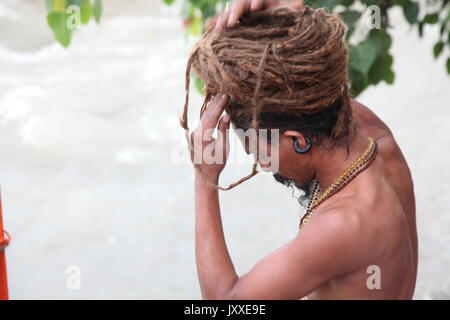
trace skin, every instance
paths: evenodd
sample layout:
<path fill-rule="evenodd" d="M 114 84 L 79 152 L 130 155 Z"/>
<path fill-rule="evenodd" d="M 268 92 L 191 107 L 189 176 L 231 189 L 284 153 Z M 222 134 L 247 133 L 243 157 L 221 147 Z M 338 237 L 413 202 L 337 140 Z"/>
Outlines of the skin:
<path fill-rule="evenodd" d="M 284 1 L 276 0 L 240 0 L 231 2 L 231 5 L 227 4 L 227 8 L 224 12 L 213 17 L 207 21 L 206 26 L 207 29 L 213 29 L 217 31 L 221 31 L 225 28 L 231 28 L 236 26 L 240 17 L 250 12 L 261 10 L 272 7 L 277 6 L 285 6 L 290 7 L 295 9 L 300 8 L 303 4 L 303 0 L 288 0 Z"/>
<path fill-rule="evenodd" d="M 288 131 L 282 133 L 278 144 L 279 164 L 278 174 L 293 180 L 298 186 L 306 186 L 315 178 L 323 191 L 356 159 L 365 151 L 368 145 L 367 136 L 373 137 L 379 148 L 376 160 L 339 192 L 325 201 L 317 208 L 306 226 L 289 242 L 262 259 L 247 273 L 241 276 L 236 273 L 224 239 L 218 191 L 211 188 L 195 173 L 195 245 L 197 269 L 203 299 L 299 299 L 307 295 L 309 299 L 412 299 L 414 291 L 417 269 L 417 254 L 418 250 L 413 183 L 407 163 L 390 130 L 371 110 L 352 99 L 354 118 L 357 129 L 348 152 L 343 148 L 328 149 L 315 145 L 307 154 L 297 154 L 292 147 L 294 138 L 302 148 L 306 145 L 305 138 L 300 132 Z M 197 166 L 209 181 L 218 184 L 220 174 L 225 166 L 228 153 L 228 130 L 230 126 L 230 117 L 222 114 L 228 101 L 226 96 L 217 95 L 206 108 L 197 128 L 190 134 L 193 145 L 202 150 L 210 150 L 222 156 L 219 163 L 208 164 L 204 162 Z M 381 289 L 368 289 L 367 282 L 372 273 L 368 273 L 368 266 L 379 266 L 381 283 Z M 217 139 L 212 138 L 210 131 L 216 127 L 218 132 Z M 271 170 L 266 166 L 263 170 Z"/>

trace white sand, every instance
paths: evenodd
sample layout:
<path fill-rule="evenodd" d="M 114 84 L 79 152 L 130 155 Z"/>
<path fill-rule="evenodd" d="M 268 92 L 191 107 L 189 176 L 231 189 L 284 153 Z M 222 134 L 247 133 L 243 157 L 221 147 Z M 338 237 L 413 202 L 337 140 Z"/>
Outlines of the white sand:
<path fill-rule="evenodd" d="M 184 71 L 188 47 L 177 11 L 166 7 L 159 1 L 104 1 L 105 14 L 99 27 L 93 23 L 77 32 L 70 48 L 66 50 L 55 44 L 45 21 L 44 1 L 2 1 L 0 7 L 0 173 L 6 226 L 14 238 L 7 252 L 11 298 L 41 298 L 98 298 L 179 299 L 200 298 L 194 259 L 192 168 L 190 164 L 173 164 L 172 150 L 184 146 L 183 134 L 177 123 L 184 99 Z M 450 297 L 450 279 L 447 272 L 450 261 L 450 203 L 449 136 L 447 132 L 449 122 L 450 78 L 445 74 L 444 59 L 434 60 L 430 49 L 437 36 L 436 29 L 426 29 L 427 39 L 418 40 L 417 31 L 411 32 L 398 11 L 392 16 L 395 26 L 393 48 L 397 78 L 394 86 L 380 85 L 367 91 L 359 100 L 373 109 L 393 130 L 412 168 L 415 183 L 420 244 L 420 266 L 415 299 Z M 221 194 L 224 226 L 230 252 L 239 273 L 246 272 L 262 257 L 291 239 L 295 235 L 300 211 L 296 200 L 290 198 L 289 191 L 266 176 L 259 176 L 231 191 Z M 74 264 L 81 268 L 81 290 L 68 290 L 66 268 Z M 222 184 L 230 182 L 250 170 L 250 166 L 235 165 L 227 167 Z M 201 98 L 193 89 L 191 104 L 197 116 Z"/>

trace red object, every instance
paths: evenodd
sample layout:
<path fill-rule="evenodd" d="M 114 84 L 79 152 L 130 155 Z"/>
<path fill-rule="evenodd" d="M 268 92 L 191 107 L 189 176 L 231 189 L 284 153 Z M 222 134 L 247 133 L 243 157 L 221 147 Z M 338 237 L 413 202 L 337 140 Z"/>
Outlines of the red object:
<path fill-rule="evenodd" d="M 10 241 L 10 237 L 8 233 L 3 229 L 2 216 L 2 211 L 1 198 L 0 201 L 0 300 L 9 300 L 8 291 L 7 279 L 6 266 L 6 262 L 5 249 L 8 245 Z"/>

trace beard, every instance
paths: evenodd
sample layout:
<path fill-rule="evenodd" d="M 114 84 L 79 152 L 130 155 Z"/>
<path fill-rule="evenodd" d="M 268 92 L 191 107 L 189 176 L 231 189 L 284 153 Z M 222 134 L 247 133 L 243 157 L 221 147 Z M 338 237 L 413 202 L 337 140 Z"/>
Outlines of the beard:
<path fill-rule="evenodd" d="M 313 180 L 306 185 L 302 186 L 296 184 L 294 180 L 287 178 L 283 176 L 278 173 L 274 173 L 273 176 L 276 181 L 288 187 L 292 187 L 292 196 L 296 198 L 299 203 L 302 207 L 306 207 L 309 202 L 312 195 L 314 180 Z M 297 190 L 304 194 L 302 194 L 296 197 L 294 194 Z"/>

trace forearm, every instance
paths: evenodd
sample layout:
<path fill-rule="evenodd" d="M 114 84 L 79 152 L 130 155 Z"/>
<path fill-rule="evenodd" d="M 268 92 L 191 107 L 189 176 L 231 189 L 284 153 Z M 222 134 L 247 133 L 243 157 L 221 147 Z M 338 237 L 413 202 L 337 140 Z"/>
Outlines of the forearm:
<path fill-rule="evenodd" d="M 238 279 L 226 245 L 221 221 L 219 199 L 218 191 L 211 188 L 204 183 L 198 175 L 195 176 L 195 208 L 196 212 L 195 221 L 195 247 L 197 270 L 198 275 L 203 298 L 208 299 L 224 299 Z"/>

